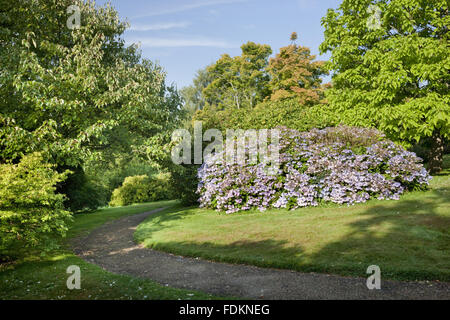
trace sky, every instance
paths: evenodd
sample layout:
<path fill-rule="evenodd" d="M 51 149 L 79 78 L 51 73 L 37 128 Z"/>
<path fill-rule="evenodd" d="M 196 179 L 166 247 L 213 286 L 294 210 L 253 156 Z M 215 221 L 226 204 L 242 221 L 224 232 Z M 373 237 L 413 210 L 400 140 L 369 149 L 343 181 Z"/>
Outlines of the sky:
<path fill-rule="evenodd" d="M 337 8 L 342 0 L 157 0 L 96 0 L 98 6 L 110 2 L 119 13 L 120 19 L 130 22 L 130 29 L 125 32 L 124 37 L 128 44 L 140 42 L 143 57 L 159 63 L 167 73 L 167 83 L 176 85 L 179 89 L 191 84 L 196 72 L 219 59 L 221 55 L 226 53 L 234 57 L 241 54 L 240 46 L 249 41 L 271 45 L 274 54 L 278 52 L 280 47 L 290 44 L 290 34 L 295 31 L 298 35 L 297 44 L 309 47 L 319 60 L 328 60 L 329 54 L 319 55 L 319 46 L 323 39 L 323 28 L 320 20 L 325 15 L 328 8 Z"/>

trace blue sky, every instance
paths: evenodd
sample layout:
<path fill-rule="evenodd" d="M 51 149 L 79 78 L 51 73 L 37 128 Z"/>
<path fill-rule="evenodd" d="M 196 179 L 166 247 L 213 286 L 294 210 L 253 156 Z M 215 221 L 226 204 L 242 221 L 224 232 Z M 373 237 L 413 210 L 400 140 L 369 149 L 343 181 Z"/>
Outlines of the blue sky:
<path fill-rule="evenodd" d="M 196 71 L 216 61 L 222 54 L 227 53 L 233 56 L 240 55 L 240 46 L 248 41 L 270 45 L 275 54 L 280 47 L 288 45 L 290 35 L 294 30 L 299 36 L 298 44 L 309 47 L 321 59 L 328 59 L 328 55 L 319 56 L 318 48 L 323 39 L 323 29 L 320 22 L 328 8 L 337 8 L 342 0 L 178 0 L 110 0 L 111 4 L 119 13 L 122 20 L 126 20 L 131 24 L 131 28 L 125 32 L 125 41 L 130 42 L 141 42 L 141 49 L 144 57 L 159 63 L 166 70 L 168 83 L 174 83 L 181 88 L 191 83 Z M 97 0 L 97 4 L 105 4 L 106 0 Z"/>

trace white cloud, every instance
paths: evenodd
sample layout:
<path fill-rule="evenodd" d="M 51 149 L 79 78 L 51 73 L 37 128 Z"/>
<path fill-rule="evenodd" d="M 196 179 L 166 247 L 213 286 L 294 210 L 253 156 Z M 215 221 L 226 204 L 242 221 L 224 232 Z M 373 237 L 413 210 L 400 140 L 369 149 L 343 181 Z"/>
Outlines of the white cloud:
<path fill-rule="evenodd" d="M 145 37 L 141 38 L 130 39 L 126 41 L 129 43 L 139 43 L 143 47 L 199 47 L 205 47 L 228 48 L 236 48 L 236 46 L 229 43 L 227 41 L 214 39 L 204 38 L 172 38 L 172 39 L 152 37 Z"/>
<path fill-rule="evenodd" d="M 166 22 L 168 23 L 153 24 L 149 25 L 135 24 L 131 24 L 131 27 L 127 30 L 134 31 L 147 31 L 162 30 L 166 30 L 176 28 L 185 28 L 189 26 L 191 24 L 188 22 Z"/>
<path fill-rule="evenodd" d="M 316 8 L 318 4 L 318 2 L 317 1 L 307 0 L 298 0 L 297 2 L 299 6 L 300 9 L 309 9 Z"/>
<path fill-rule="evenodd" d="M 134 18 L 138 18 L 154 16 L 169 14 L 181 12 L 199 8 L 218 5 L 246 2 L 250 0 L 203 0 L 201 1 L 197 1 L 176 6 L 172 4 L 171 6 L 166 8 L 157 10 L 146 14 L 133 17 Z"/>

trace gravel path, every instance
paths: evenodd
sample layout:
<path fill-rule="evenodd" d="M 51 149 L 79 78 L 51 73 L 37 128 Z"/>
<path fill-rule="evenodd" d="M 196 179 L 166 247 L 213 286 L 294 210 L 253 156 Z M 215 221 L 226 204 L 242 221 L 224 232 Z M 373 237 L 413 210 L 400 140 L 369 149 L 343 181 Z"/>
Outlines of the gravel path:
<path fill-rule="evenodd" d="M 355 278 L 313 273 L 302 273 L 286 270 L 271 269 L 242 265 L 235 265 L 182 257 L 145 248 L 133 242 L 133 234 L 137 226 L 151 214 L 164 210 L 162 208 L 152 211 L 127 217 L 110 222 L 92 231 L 88 236 L 74 240 L 73 244 L 74 252 L 86 261 L 96 264 L 113 273 L 149 278 L 161 284 L 176 288 L 191 289 L 205 292 L 218 296 L 232 296 L 253 299 L 405 299 L 450 299 L 450 283 L 434 282 L 413 282 L 381 281 L 381 290 L 367 290 L 365 278 Z"/>

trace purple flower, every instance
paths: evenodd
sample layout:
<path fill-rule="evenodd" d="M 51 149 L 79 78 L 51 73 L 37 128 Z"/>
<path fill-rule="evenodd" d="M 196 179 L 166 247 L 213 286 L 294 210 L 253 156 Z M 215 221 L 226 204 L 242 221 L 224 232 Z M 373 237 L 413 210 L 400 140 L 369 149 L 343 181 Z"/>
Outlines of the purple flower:
<path fill-rule="evenodd" d="M 307 133 L 280 127 L 280 169 L 276 175 L 269 174 L 267 164 L 262 162 L 255 164 L 249 162 L 245 165 L 214 163 L 205 164 L 200 167 L 198 174 L 200 180 L 197 191 L 200 195 L 200 206 L 224 211 L 229 214 L 253 208 L 263 211 L 269 208 L 294 208 L 310 206 L 317 206 L 321 201 L 343 204 L 361 203 L 373 198 L 398 200 L 401 194 L 413 188 L 426 188 L 431 178 L 419 157 L 388 140 L 379 132 L 373 129 L 342 127 L 314 129 Z"/>

